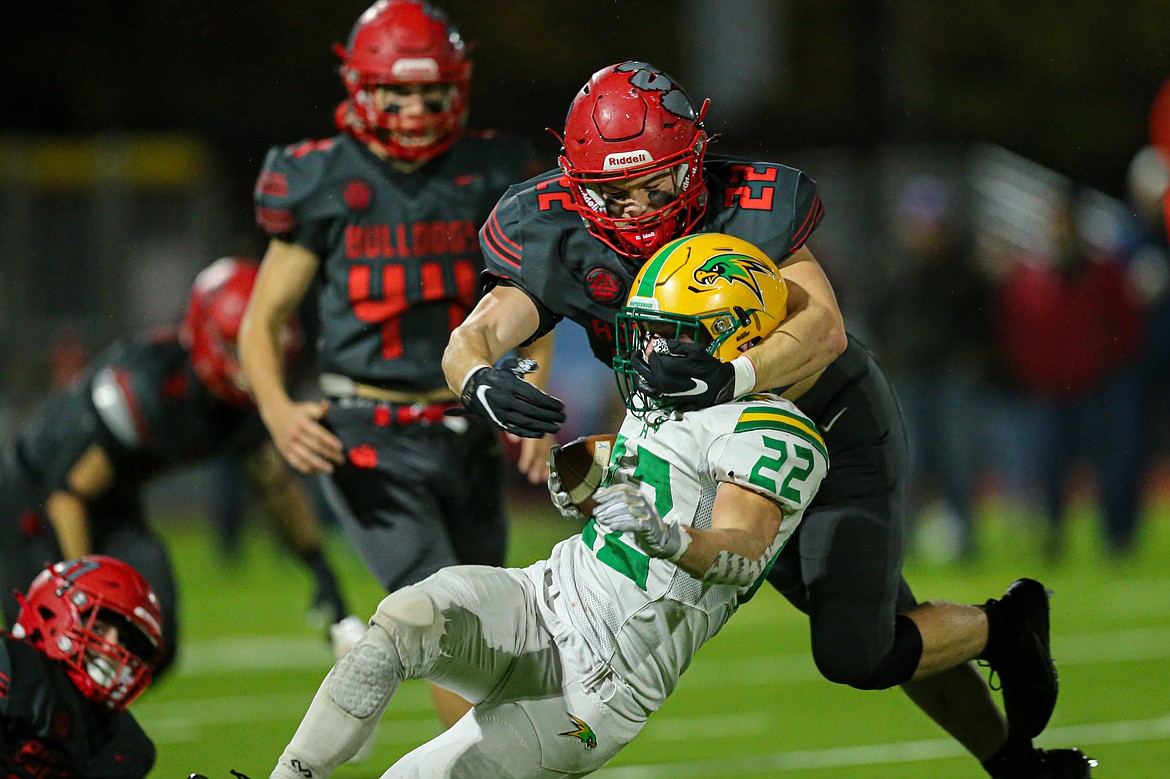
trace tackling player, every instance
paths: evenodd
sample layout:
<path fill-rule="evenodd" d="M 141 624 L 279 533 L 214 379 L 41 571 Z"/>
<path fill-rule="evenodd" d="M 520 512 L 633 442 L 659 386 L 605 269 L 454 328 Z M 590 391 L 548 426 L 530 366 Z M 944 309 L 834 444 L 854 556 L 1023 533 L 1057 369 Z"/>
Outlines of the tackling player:
<path fill-rule="evenodd" d="M 790 292 L 787 317 L 766 340 L 729 361 L 715 360 L 695 345 L 672 341 L 633 362 L 649 395 L 698 409 L 756 390 L 776 388 L 818 422 L 834 465 L 799 529 L 769 575 L 769 581 L 809 617 L 814 660 L 827 679 L 866 690 L 900 686 L 995 776 L 1088 777 L 1088 761 L 1077 750 L 1035 751 L 1030 742 L 1044 728 L 1056 703 L 1057 679 L 1048 649 L 1048 600 L 1043 586 L 1026 579 L 984 609 L 939 601 L 919 604 L 901 575 L 904 550 L 904 445 L 901 416 L 888 382 L 864 345 L 845 332 L 832 288 L 806 243 L 824 213 L 815 185 L 803 172 L 770 162 L 710 155 L 703 123 L 709 101 L 696 108 L 679 84 L 649 63 L 624 62 L 598 70 L 573 100 L 566 120 L 559 168 L 513 187 L 505 194 L 481 231 L 490 290 L 454 334 L 444 355 L 444 375 L 468 408 L 521 435 L 535 423 L 547 424 L 551 398 L 492 366 L 508 349 L 540 337 L 565 317 L 586 328 L 595 356 L 608 363 L 614 350 L 615 315 L 641 266 L 659 247 L 682 235 L 702 231 L 729 233 L 759 246 L 783 271 Z M 971 662 L 977 655 L 989 661 L 1004 683 L 1006 723 Z"/>
<path fill-rule="evenodd" d="M 762 583 L 768 568 L 800 522 L 828 467 L 824 442 L 813 424 L 790 403 L 774 395 L 754 394 L 699 410 L 676 414 L 672 401 L 649 397 L 637 385 L 631 360 L 671 339 L 685 340 L 725 361 L 768 334 L 784 316 L 787 289 L 774 263 L 748 243 L 719 234 L 686 238 L 664 248 L 639 276 L 623 314 L 615 367 L 624 386 L 627 411 L 592 516 L 581 533 L 556 544 L 548 558 L 522 570 L 469 566 L 451 567 L 382 600 L 363 639 L 330 672 L 271 776 L 275 779 L 328 776 L 372 727 L 403 680 L 423 677 L 458 691 L 476 706 L 450 730 L 405 755 L 383 777 L 580 777 L 604 767 L 664 703 L 701 646 L 712 638 Z"/>
<path fill-rule="evenodd" d="M 439 361 L 450 332 L 476 304 L 483 261 L 476 232 L 507 185 L 533 172 L 534 154 L 529 142 L 465 130 L 472 66 L 462 39 L 441 10 L 418 0 L 380 0 L 360 16 L 345 47 L 337 47 L 347 98 L 335 112 L 340 135 L 271 149 L 254 190 L 258 223 L 271 238 L 243 327 L 240 355 L 263 417 L 281 453 L 298 471 L 322 473 L 322 486 L 346 530 L 381 585 L 390 592 L 454 563 L 503 564 L 505 552 L 504 462 L 498 431 L 478 416 L 450 417 L 444 412 L 459 408 L 458 396 L 446 387 Z M 295 402 L 288 394 L 280 367 L 278 331 L 316 279 L 320 318 L 318 352 L 325 403 Z M 520 464 L 534 482 L 547 479 L 547 455 L 552 437 L 525 440 Z M 440 718 L 450 725 L 468 706 L 436 689 Z M 552 350 L 550 339 L 534 346 L 536 357 Z"/>
<path fill-rule="evenodd" d="M 178 332 L 166 329 L 118 341 L 89 367 L 80 382 L 49 397 L 0 461 L 0 579 L 4 620 L 13 625 L 18 603 L 6 594 L 28 582 L 47 561 L 79 558 L 94 552 L 125 560 L 146 578 L 161 602 L 163 647 L 154 675 L 167 671 L 178 646 L 178 588 L 167 549 L 148 525 L 142 491 L 157 475 L 224 455 L 239 457 L 267 514 L 315 578 L 314 605 L 326 604 L 335 627 L 347 614 L 334 574 L 324 555 L 317 515 L 307 491 L 275 450 L 241 379 L 236 354 L 236 338 L 242 314 L 258 272 L 255 260 L 225 256 L 203 269 L 194 282 L 184 322 Z M 289 357 L 298 347 L 294 330 L 285 332 L 282 353 Z"/>
<path fill-rule="evenodd" d="M 160 603 L 144 579 L 128 564 L 110 557 L 94 555 L 46 566 L 19 599 L 21 608 L 10 634 L 0 634 L 0 774 L 9 779 L 42 779 L 46 777 L 133 779 L 147 776 L 155 761 L 155 746 L 126 708 L 148 687 L 163 649 Z"/>

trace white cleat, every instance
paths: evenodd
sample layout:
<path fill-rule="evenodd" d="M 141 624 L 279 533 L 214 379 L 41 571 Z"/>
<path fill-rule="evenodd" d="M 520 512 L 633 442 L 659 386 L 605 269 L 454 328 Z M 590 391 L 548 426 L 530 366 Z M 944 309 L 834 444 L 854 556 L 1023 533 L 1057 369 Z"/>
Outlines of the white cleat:
<path fill-rule="evenodd" d="M 350 650 L 365 633 L 367 629 L 367 624 L 357 617 L 351 615 L 330 626 L 330 636 L 335 659 L 339 659 Z"/>

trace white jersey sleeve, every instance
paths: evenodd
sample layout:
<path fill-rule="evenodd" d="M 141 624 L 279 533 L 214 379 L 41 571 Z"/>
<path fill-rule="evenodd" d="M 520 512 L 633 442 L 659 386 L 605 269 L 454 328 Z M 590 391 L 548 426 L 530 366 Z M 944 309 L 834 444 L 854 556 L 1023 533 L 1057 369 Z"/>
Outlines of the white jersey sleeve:
<path fill-rule="evenodd" d="M 720 482 L 730 482 L 763 495 L 776 502 L 787 516 L 804 510 L 809 505 L 828 469 L 828 454 L 823 438 L 813 422 L 789 402 L 774 396 L 752 396 L 760 398 L 719 407 L 723 417 L 718 421 L 715 439 L 711 442 L 706 459 L 711 477 Z"/>

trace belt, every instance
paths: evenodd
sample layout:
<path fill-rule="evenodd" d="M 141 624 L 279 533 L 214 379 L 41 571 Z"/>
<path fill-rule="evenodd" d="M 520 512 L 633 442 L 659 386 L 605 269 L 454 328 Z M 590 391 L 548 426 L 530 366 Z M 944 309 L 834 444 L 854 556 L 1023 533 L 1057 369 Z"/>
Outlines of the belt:
<path fill-rule="evenodd" d="M 350 398 L 359 397 L 369 400 L 410 405 L 425 405 L 457 401 L 455 394 L 445 387 L 419 392 L 411 392 L 392 390 L 359 382 L 347 376 L 330 373 L 322 373 L 319 378 L 320 387 L 326 396 L 334 398 Z"/>
<path fill-rule="evenodd" d="M 449 409 L 462 408 L 462 404 L 456 401 L 428 404 L 403 404 L 380 401 L 373 401 L 374 425 L 382 427 L 393 425 L 406 425 L 421 422 L 427 424 L 439 423 L 444 420 Z"/>

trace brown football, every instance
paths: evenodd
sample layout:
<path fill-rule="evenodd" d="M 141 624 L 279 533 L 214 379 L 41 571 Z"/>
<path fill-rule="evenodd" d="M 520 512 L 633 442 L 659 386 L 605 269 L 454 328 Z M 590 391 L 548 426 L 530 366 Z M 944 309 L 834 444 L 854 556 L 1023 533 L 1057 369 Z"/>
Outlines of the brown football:
<path fill-rule="evenodd" d="M 569 495 L 571 500 L 584 515 L 590 516 L 594 506 L 592 498 L 598 487 L 609 463 L 616 436 L 611 434 L 581 437 L 570 442 L 555 451 L 551 459 L 550 468 L 560 476 L 562 487 Z"/>

